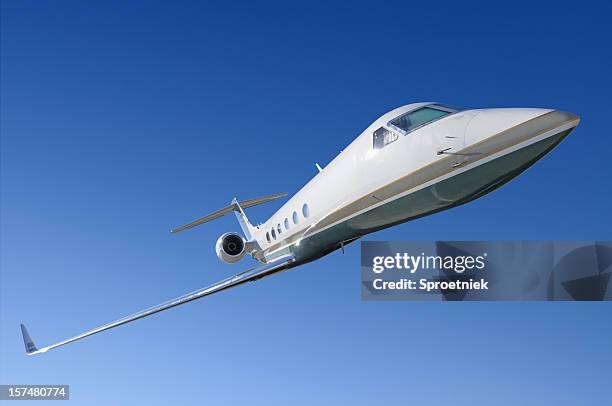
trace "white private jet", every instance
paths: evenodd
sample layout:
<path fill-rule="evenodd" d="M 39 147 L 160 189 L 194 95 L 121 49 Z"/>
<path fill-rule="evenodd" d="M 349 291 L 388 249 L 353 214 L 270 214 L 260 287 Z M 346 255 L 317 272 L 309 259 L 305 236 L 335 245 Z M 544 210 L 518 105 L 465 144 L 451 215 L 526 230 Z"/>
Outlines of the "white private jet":
<path fill-rule="evenodd" d="M 22 323 L 21 328 L 27 354 L 41 353 L 86 337 L 186 303 L 317 259 L 369 233 L 423 216 L 463 204 L 489 193 L 519 175 L 562 141 L 579 124 L 580 118 L 574 114 L 548 109 L 525 108 L 461 109 L 435 103 L 414 103 L 392 110 L 376 120 L 330 163 L 323 169 L 317 164 L 319 173 L 263 224 L 253 227 L 242 209 L 283 197 L 286 193 L 242 201 L 233 200 L 229 206 L 173 230 L 174 234 L 233 212 L 237 216 L 243 234 L 232 232 L 221 235 L 216 244 L 217 255 L 224 262 L 235 263 L 248 254 L 263 264 L 204 288 L 45 347 L 37 348 Z"/>

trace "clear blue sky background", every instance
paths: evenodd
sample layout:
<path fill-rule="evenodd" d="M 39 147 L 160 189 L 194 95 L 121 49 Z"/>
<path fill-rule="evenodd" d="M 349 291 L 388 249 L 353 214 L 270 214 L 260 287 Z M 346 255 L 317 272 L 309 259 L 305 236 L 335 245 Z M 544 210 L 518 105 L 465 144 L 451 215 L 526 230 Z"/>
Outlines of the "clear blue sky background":
<path fill-rule="evenodd" d="M 576 405 L 608 403 L 612 360 L 610 303 L 380 303 L 360 301 L 359 244 L 297 270 L 217 295 L 36 357 L 25 357 L 18 324 L 25 321 L 38 345 L 50 343 L 230 275 L 251 264 L 224 265 L 214 256 L 213 245 L 220 233 L 239 228 L 232 217 L 175 236 L 168 234 L 169 228 L 227 204 L 234 195 L 243 198 L 284 191 L 295 192 L 316 173 L 314 162 L 327 163 L 380 114 L 411 101 L 432 100 L 468 107 L 550 107 L 578 113 L 583 121 L 577 130 L 552 153 L 511 184 L 474 203 L 371 235 L 369 239 L 610 239 L 610 170 L 611 10 L 610 5 L 526 2 L 427 2 L 326 4 L 163 2 L 2 1 L 2 194 L 0 383 L 70 384 L 74 404 L 157 404 L 180 403 L 277 405 L 364 404 Z M 248 211 L 254 221 L 263 221 L 281 202 Z"/>

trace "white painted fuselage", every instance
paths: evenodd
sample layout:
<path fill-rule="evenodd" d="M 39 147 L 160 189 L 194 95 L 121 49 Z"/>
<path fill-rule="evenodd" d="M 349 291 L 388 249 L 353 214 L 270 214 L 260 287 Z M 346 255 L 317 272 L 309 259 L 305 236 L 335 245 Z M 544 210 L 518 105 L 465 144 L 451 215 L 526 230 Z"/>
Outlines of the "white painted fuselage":
<path fill-rule="evenodd" d="M 339 248 L 344 244 L 371 232 L 467 202 L 485 194 L 516 176 L 544 155 L 566 136 L 580 121 L 576 115 L 549 109 L 525 108 L 507 108 L 458 110 L 406 132 L 393 125 L 398 118 L 428 106 L 437 106 L 431 103 L 415 103 L 398 108 L 383 115 L 362 132 L 358 137 L 264 223 L 258 226 L 253 236 L 261 248 L 252 254 L 258 260 L 268 262 L 287 254 L 293 255 L 298 262 L 308 262 Z M 386 133 L 390 143 L 380 148 L 375 148 L 375 133 Z"/>

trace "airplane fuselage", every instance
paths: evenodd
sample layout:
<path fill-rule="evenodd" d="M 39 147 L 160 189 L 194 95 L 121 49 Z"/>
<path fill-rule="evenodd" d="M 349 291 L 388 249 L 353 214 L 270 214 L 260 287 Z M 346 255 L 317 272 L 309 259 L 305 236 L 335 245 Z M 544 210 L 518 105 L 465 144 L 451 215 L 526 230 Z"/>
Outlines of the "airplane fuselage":
<path fill-rule="evenodd" d="M 372 232 L 465 203 L 492 191 L 520 174 L 554 147 L 578 125 L 580 119 L 573 114 L 547 109 L 518 108 L 459 110 L 429 103 L 417 103 L 404 106 L 385 114 L 369 126 L 345 149 L 263 224 L 258 226 L 253 236 L 262 249 L 253 254 L 256 259 L 268 262 L 289 254 L 295 257 L 296 264 L 311 261 L 339 248 L 344 244 Z M 410 112 L 416 112 L 413 121 L 433 119 L 415 128 L 409 127 Z M 437 116 L 436 109 L 445 112 Z M 418 117 L 427 113 L 430 117 Z"/>

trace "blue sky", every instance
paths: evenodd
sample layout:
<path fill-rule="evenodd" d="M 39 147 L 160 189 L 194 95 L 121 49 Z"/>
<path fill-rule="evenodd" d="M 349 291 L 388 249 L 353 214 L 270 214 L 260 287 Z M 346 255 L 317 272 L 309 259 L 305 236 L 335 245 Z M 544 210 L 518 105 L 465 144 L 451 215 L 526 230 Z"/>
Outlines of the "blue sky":
<path fill-rule="evenodd" d="M 235 196 L 246 198 L 284 191 L 295 192 L 316 173 L 315 162 L 326 164 L 373 120 L 390 109 L 414 101 L 430 100 L 468 107 L 551 107 L 580 114 L 581 126 L 553 152 L 512 183 L 479 201 L 368 236 L 375 240 L 610 239 L 610 100 L 612 56 L 609 5 L 526 2 L 496 3 L 273 3 L 2 1 L 1 116 L 1 166 L 0 383 L 70 384 L 73 403 L 84 405 L 187 402 L 197 399 L 206 404 L 472 404 L 601 404 L 607 400 L 612 360 L 609 303 L 466 303 L 364 302 L 360 300 L 359 244 L 287 273 L 217 295 L 36 357 L 25 357 L 18 325 L 25 321 L 37 344 L 47 344 L 223 278 L 251 264 L 223 265 L 214 255 L 213 244 L 221 233 L 239 228 L 232 217 L 177 235 L 169 235 L 168 229 L 226 204 Z M 282 203 L 247 210 L 253 221 L 262 221 Z"/>

